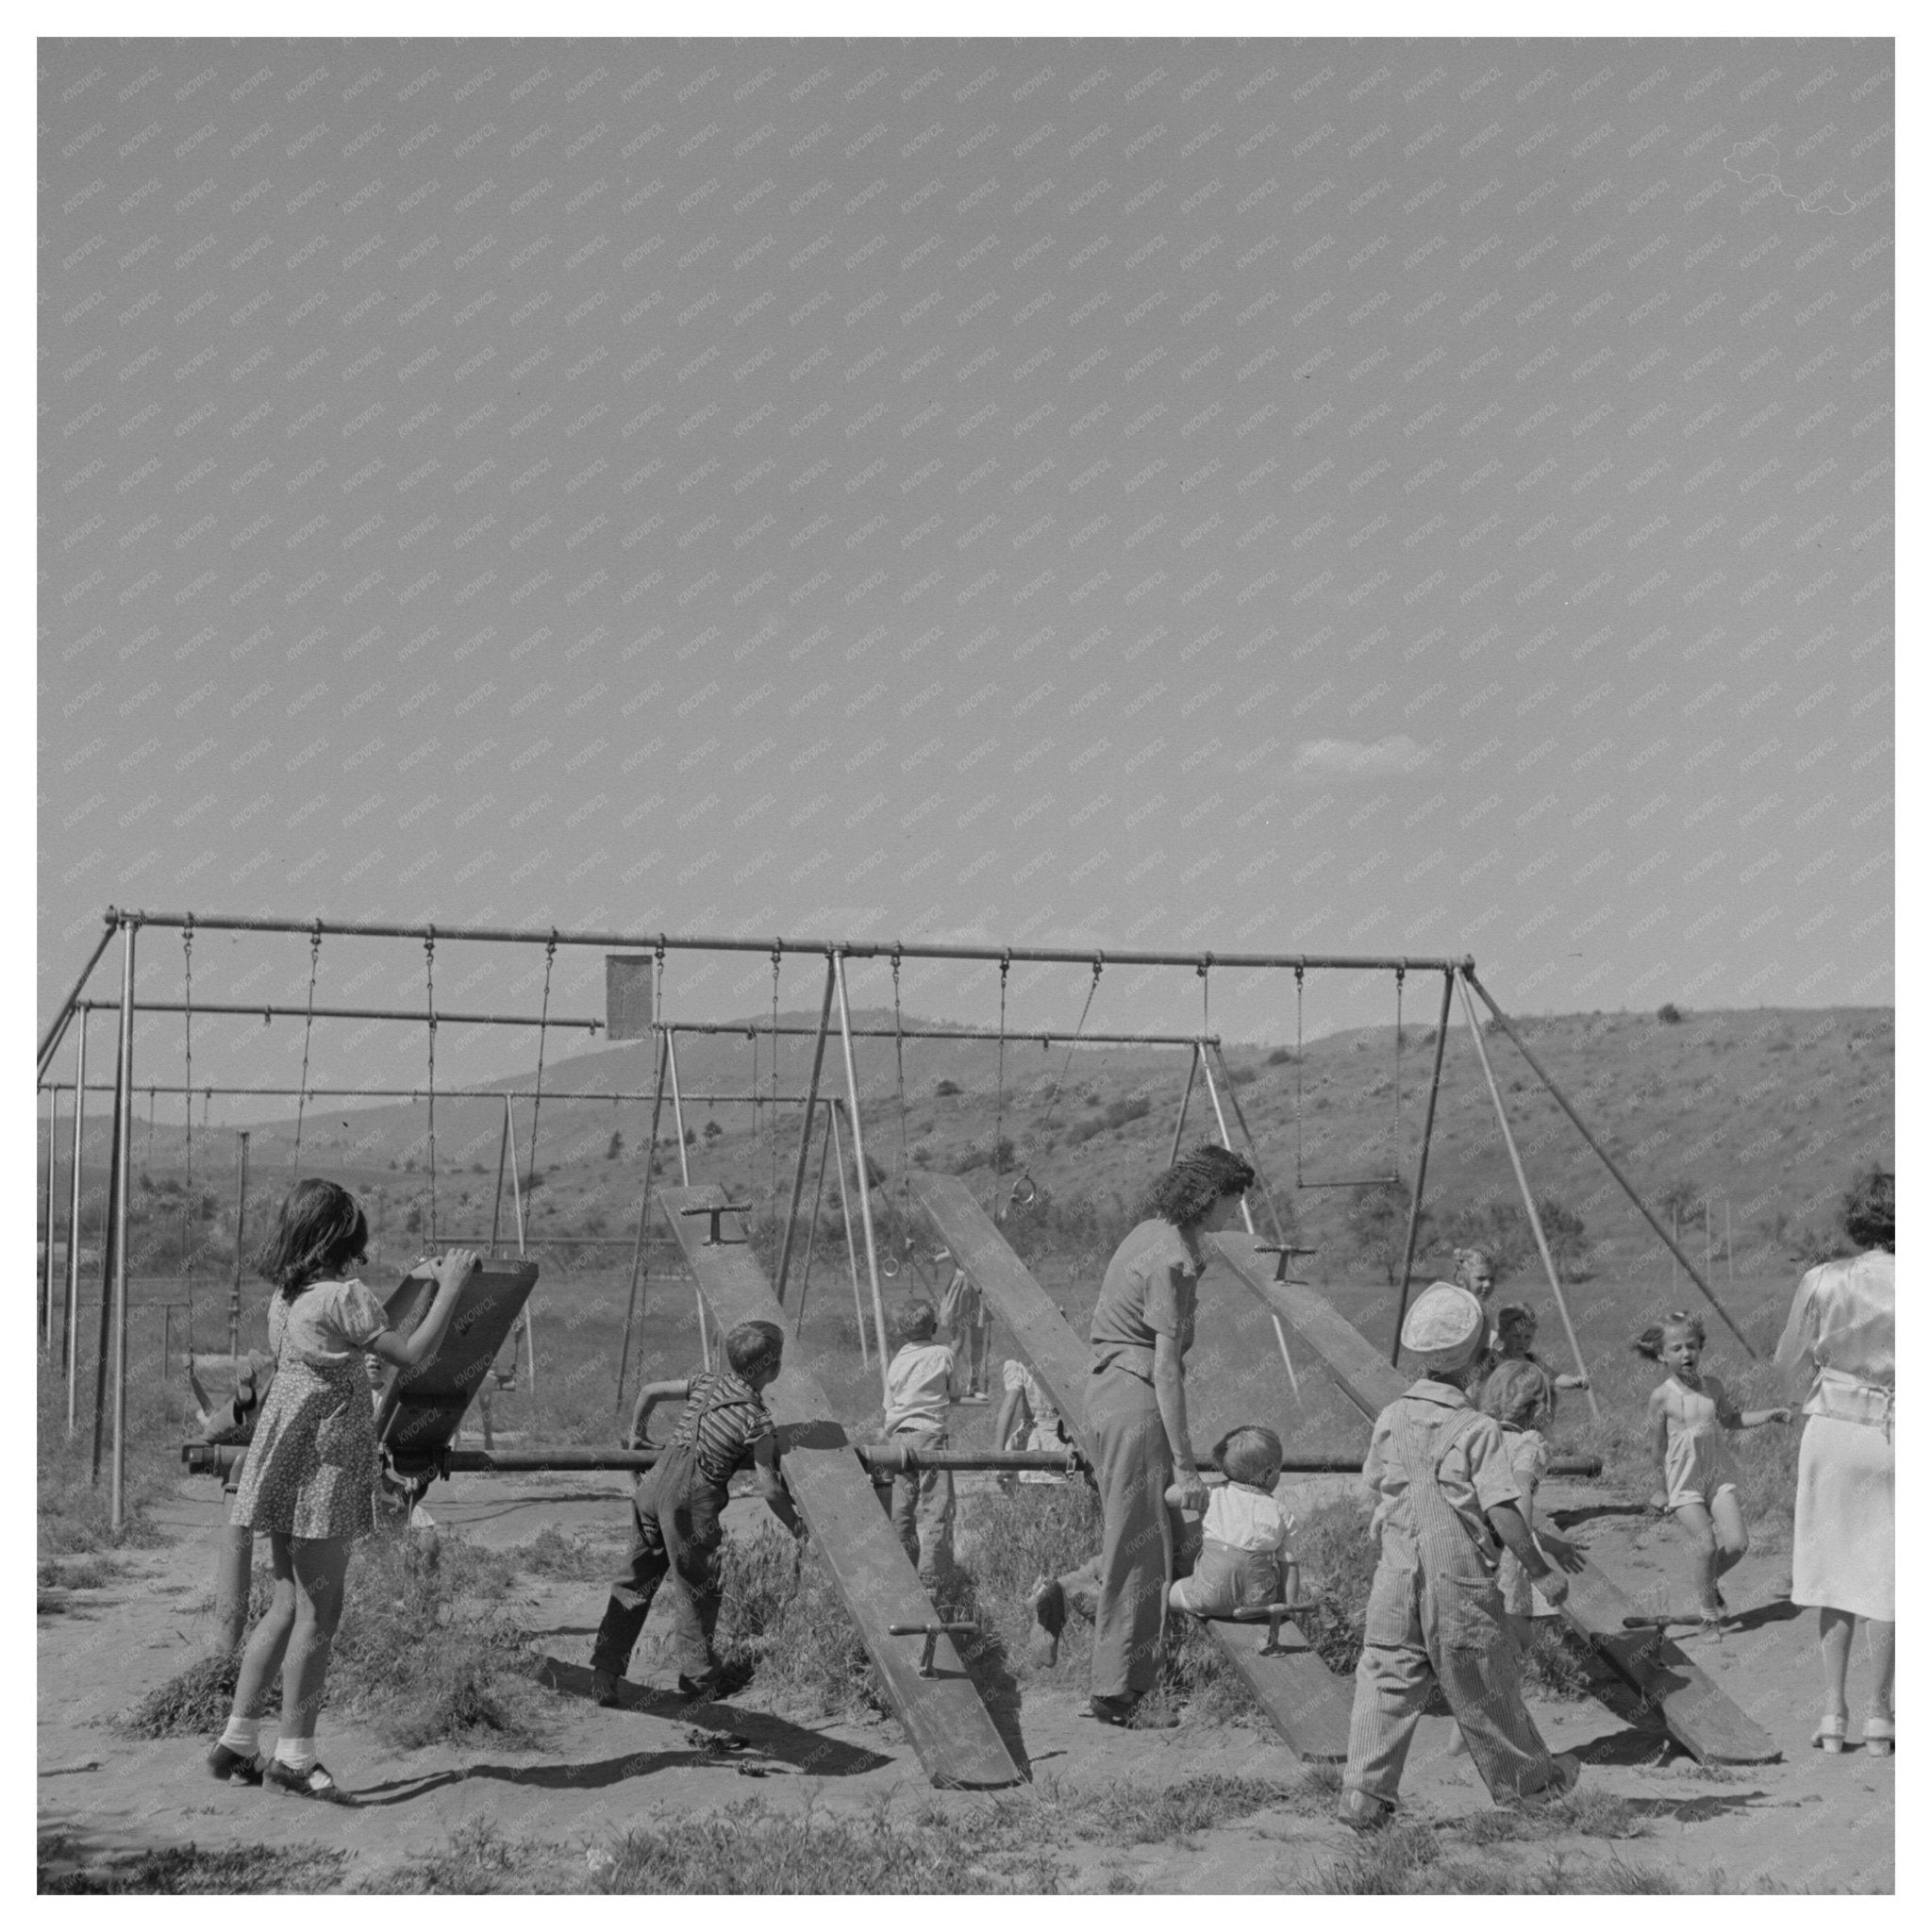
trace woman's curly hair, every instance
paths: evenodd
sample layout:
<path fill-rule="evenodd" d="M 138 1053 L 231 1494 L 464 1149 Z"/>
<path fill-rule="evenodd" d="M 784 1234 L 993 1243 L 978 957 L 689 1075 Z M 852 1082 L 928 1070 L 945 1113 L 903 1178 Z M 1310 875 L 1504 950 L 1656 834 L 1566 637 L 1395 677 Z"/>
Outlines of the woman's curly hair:
<path fill-rule="evenodd" d="M 1223 1196 L 1242 1194 L 1257 1182 L 1256 1172 L 1247 1160 L 1232 1151 L 1210 1143 L 1203 1143 L 1156 1178 L 1144 1196 L 1141 1211 L 1143 1219 L 1163 1219 L 1179 1227 L 1203 1219 Z"/>
<path fill-rule="evenodd" d="M 1848 1238 L 1862 1251 L 1877 1248 L 1893 1251 L 1895 1243 L 1895 1180 L 1892 1173 L 1875 1167 L 1859 1175 L 1844 1195 L 1841 1208 L 1842 1225 Z"/>
<path fill-rule="evenodd" d="M 315 1281 L 339 1278 L 341 1268 L 363 1257 L 368 1237 L 366 1218 L 352 1195 L 338 1184 L 319 1177 L 299 1182 L 282 1201 L 274 1230 L 258 1254 L 257 1270 L 290 1298 Z"/>

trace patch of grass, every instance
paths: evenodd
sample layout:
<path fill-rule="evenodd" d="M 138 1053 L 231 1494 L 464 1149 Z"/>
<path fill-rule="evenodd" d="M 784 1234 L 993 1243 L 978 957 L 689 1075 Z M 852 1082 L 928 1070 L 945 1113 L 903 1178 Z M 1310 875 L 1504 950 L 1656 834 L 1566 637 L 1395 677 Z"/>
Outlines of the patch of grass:
<path fill-rule="evenodd" d="M 637 1826 L 611 1844 L 608 1863 L 593 1855 L 590 1889 L 599 1893 L 830 1895 L 1058 1893 L 1061 1869 L 1048 1849 L 1038 1844 L 1015 1846 L 990 1840 L 979 1818 L 939 1819 L 927 1808 L 909 1827 L 890 1821 L 883 1805 L 863 1819 L 822 1818 L 810 1807 L 795 1816 L 779 1816 L 757 1800 L 738 1812 Z"/>
<path fill-rule="evenodd" d="M 40 1585 L 75 1590 L 100 1589 L 119 1579 L 125 1573 L 125 1566 L 110 1558 L 93 1555 L 63 1559 L 58 1557 L 44 1558 L 38 1564 L 37 1578 Z"/>
<path fill-rule="evenodd" d="M 1592 1676 L 1584 1641 L 1572 1634 L 1568 1625 L 1556 1619 L 1535 1620 L 1523 1661 L 1523 1683 L 1527 1690 L 1557 1700 L 1576 1701 L 1591 1694 Z"/>
<path fill-rule="evenodd" d="M 1074 1829 L 1079 1837 L 1127 1845 L 1177 1841 L 1252 1815 L 1257 1811 L 1285 1805 L 1304 1809 L 1302 1790 L 1267 1779 L 1210 1773 L 1189 1777 L 1161 1788 L 1124 1783 L 1087 1796 L 1078 1805 Z M 1332 1806 L 1332 1796 L 1323 1793 L 1320 1802 Z"/>
<path fill-rule="evenodd" d="M 275 1847 L 264 1845 L 202 1848 L 192 1843 L 146 1851 L 132 1858 L 68 1865 L 69 1840 L 58 1837 L 42 1843 L 37 1860 L 38 1890 L 42 1895 L 208 1894 L 310 1893 L 332 1890 L 338 1886 L 347 1852 L 315 1846 Z"/>
<path fill-rule="evenodd" d="M 566 1537 L 553 1525 L 545 1525 L 530 1543 L 508 1550 L 505 1557 L 519 1570 L 536 1574 L 577 1581 L 606 1581 L 617 1568 L 619 1559 L 608 1545 L 578 1537 Z"/>
<path fill-rule="evenodd" d="M 819 1550 L 809 1545 L 801 1556 L 790 1536 L 769 1522 L 750 1540 L 728 1539 L 723 1548 L 724 1601 L 715 1647 L 727 1676 L 747 1670 L 780 1706 L 824 1717 L 864 1711 L 890 1714 L 891 1706 Z"/>
<path fill-rule="evenodd" d="M 1600 1790 L 1579 1790 L 1542 1805 L 1502 1807 L 1454 1822 L 1450 1828 L 1470 1844 L 1480 1845 L 1576 1836 L 1622 1840 L 1648 1835 L 1655 1806 L 1628 1800 Z"/>
<path fill-rule="evenodd" d="M 1778 1889 L 1759 1882 L 1739 1887 L 1721 1869 L 1694 1874 L 1661 1866 L 1630 1863 L 1619 1856 L 1598 1859 L 1559 1853 L 1535 1867 L 1512 1866 L 1498 1858 L 1451 1857 L 1426 1824 L 1403 1824 L 1391 1826 L 1342 1857 L 1286 1876 L 1285 1889 L 1305 1893 L 1351 1895 L 1548 1894 L 1639 1893 L 1694 1894 Z"/>
<path fill-rule="evenodd" d="M 501 1598 L 517 1573 L 514 1562 L 455 1538 L 408 1533 L 372 1538 L 359 1547 L 350 1568 L 345 1610 L 329 1668 L 329 1701 L 372 1723 L 385 1740 L 404 1748 L 487 1737 L 509 1748 L 529 1748 L 541 1740 L 536 1724 L 538 1697 L 521 1627 L 502 1612 Z"/>
<path fill-rule="evenodd" d="M 370 1874 L 351 1887 L 354 1891 L 408 1895 L 474 1895 L 540 1891 L 547 1893 L 580 1889 L 564 1866 L 561 1848 L 544 1841 L 508 1839 L 491 1820 L 477 1817 L 455 1827 L 443 1851 L 412 1857 L 403 1864 Z"/>
<path fill-rule="evenodd" d="M 1296 1527 L 1294 1548 L 1301 1562 L 1303 1598 L 1312 1600 L 1313 1609 L 1297 1621 L 1330 1670 L 1351 1675 L 1359 1660 L 1368 1596 L 1378 1557 L 1376 1542 L 1368 1534 L 1364 1510 L 1353 1503 L 1338 1502 L 1310 1512 Z"/>
<path fill-rule="evenodd" d="M 117 1723 L 117 1728 L 131 1736 L 147 1740 L 184 1736 L 213 1736 L 221 1731 L 232 1708 L 239 1674 L 240 1651 L 231 1655 L 204 1657 L 141 1699 Z"/>
<path fill-rule="evenodd" d="M 136 1365 L 130 1361 L 128 1448 L 122 1529 L 115 1532 L 110 1522 L 111 1421 L 104 1441 L 100 1481 L 92 1482 L 92 1383 L 83 1382 L 79 1426 L 71 1440 L 65 1432 L 65 1386 L 58 1370 L 42 1370 L 37 1388 L 37 1546 L 42 1557 L 92 1554 L 121 1547 L 152 1547 L 168 1541 L 147 1513 L 169 1491 L 177 1474 L 170 1443 L 179 1438 L 181 1400 L 136 1379 Z"/>

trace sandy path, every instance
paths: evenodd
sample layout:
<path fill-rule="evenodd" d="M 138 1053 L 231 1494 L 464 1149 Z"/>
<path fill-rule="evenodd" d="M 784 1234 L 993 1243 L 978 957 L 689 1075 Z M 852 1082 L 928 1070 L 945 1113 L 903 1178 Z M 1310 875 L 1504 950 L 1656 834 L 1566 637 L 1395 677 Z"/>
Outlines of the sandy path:
<path fill-rule="evenodd" d="M 857 1810 L 886 1799 L 908 1810 L 934 1795 L 892 1724 L 802 1724 L 721 1705 L 691 1710 L 641 1684 L 627 1708 L 602 1711 L 585 1698 L 589 1640 L 604 1601 L 600 1586 L 525 1577 L 513 1606 L 547 1657 L 561 1696 L 554 1749 L 535 1755 L 470 1748 L 392 1752 L 364 1729 L 325 1717 L 323 1745 L 332 1772 L 363 1799 L 356 1809 L 314 1806 L 209 1781 L 200 1763 L 206 1740 L 127 1741 L 107 1721 L 198 1656 L 208 1641 L 211 1549 L 221 1504 L 212 1483 L 185 1480 L 156 1518 L 174 1541 L 129 1557 L 125 1576 L 39 1620 L 39 1816 L 41 1836 L 64 1835 L 83 1857 L 160 1844 L 322 1844 L 350 1851 L 347 1875 L 367 1881 L 442 1843 L 465 1821 L 487 1818 L 508 1835 L 585 1846 L 650 1818 L 763 1802 Z M 1774 1603 L 1756 1626 L 1696 1644 L 1700 1660 L 1786 1748 L 1782 1764 L 1707 1774 L 1680 1757 L 1657 1765 L 1662 1734 L 1630 1724 L 1595 1699 L 1535 1707 L 1552 1747 L 1585 1751 L 1590 1786 L 1655 1807 L 1650 1834 L 1617 1845 L 1579 1838 L 1497 1848 L 1501 1856 L 1540 1864 L 1554 1853 L 1770 1877 L 1797 1889 L 1890 1890 L 1893 1882 L 1893 1764 L 1857 1754 L 1832 1759 L 1807 1748 L 1816 1690 L 1810 1618 Z M 1129 1780 L 1160 1785 L 1210 1771 L 1292 1779 L 1297 1768 L 1285 1749 L 1248 1730 L 1189 1724 L 1170 1734 L 1106 1732 L 1081 1716 L 1083 1686 L 1054 1679 L 1025 1691 L 1020 1728 L 1037 1777 L 1096 1790 Z M 1273 1890 L 1352 1849 L 1341 1826 L 1275 1809 L 1179 1846 L 1074 1846 L 1065 1854 L 1079 1882 L 1098 1886 L 1122 1870 L 1148 1890 Z M 527 1542 L 544 1526 L 617 1540 L 627 1493 L 614 1478 L 463 1478 L 431 1493 L 430 1508 L 443 1529 L 498 1546 Z M 1455 1729 L 1448 1719 L 1424 1719 L 1404 1792 L 1410 1815 L 1443 1822 L 1488 1809 L 1463 1758 L 1445 1756 Z M 1669 1532 L 1634 1514 L 1603 1513 L 1576 1528 L 1643 1602 L 1677 1574 Z M 1730 1580 L 1733 1605 L 1764 1605 L 1785 1573 L 1784 1555 L 1754 1552 Z M 690 1741 L 693 1728 L 748 1735 L 768 1775 L 754 1779 Z M 1544 1511 L 1605 1507 L 1602 1491 L 1550 1490 Z M 945 1805 L 969 1810 L 984 1799 L 943 1793 Z M 729 1515 L 753 1526 L 758 1506 L 743 1503 Z"/>

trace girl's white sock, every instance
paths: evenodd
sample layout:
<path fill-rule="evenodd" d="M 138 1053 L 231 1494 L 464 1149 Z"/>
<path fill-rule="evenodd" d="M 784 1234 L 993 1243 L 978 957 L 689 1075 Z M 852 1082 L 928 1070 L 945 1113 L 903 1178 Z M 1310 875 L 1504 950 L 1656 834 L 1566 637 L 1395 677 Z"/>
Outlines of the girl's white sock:
<path fill-rule="evenodd" d="M 318 1761 L 318 1754 L 312 1738 L 299 1739 L 284 1737 L 278 1740 L 275 1754 L 275 1759 L 297 1773 L 306 1773 L 313 1768 Z"/>
<path fill-rule="evenodd" d="M 231 1715 L 219 1740 L 223 1746 L 242 1756 L 252 1757 L 258 1751 L 258 1736 L 262 1720 Z"/>

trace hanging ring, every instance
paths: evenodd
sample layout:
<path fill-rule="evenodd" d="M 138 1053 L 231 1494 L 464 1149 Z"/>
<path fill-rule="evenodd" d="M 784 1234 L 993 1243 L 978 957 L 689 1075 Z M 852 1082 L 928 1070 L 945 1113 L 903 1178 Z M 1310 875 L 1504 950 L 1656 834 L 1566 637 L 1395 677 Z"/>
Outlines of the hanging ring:
<path fill-rule="evenodd" d="M 1028 1172 L 1023 1174 L 1014 1184 L 1008 1194 L 1008 1208 L 1031 1207 L 1039 1198 L 1039 1189 Z"/>

